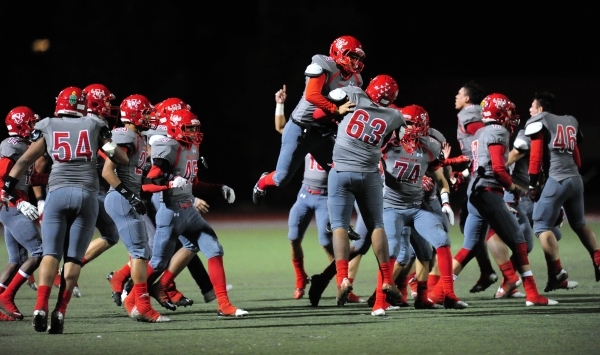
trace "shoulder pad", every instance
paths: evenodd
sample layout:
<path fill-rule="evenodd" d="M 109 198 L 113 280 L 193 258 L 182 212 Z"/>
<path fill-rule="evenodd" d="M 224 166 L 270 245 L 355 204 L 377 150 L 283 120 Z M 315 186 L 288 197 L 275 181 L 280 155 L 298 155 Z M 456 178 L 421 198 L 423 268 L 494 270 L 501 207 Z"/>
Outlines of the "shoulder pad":
<path fill-rule="evenodd" d="M 345 101 L 346 98 L 347 100 L 347 94 L 344 90 L 340 88 L 336 88 L 329 93 L 328 98 L 333 101 L 337 102 L 341 101 Z"/>
<path fill-rule="evenodd" d="M 521 151 L 526 151 L 530 149 L 528 142 L 520 138 L 516 138 L 513 144 L 513 148 L 518 150 Z"/>
<path fill-rule="evenodd" d="M 529 136 L 534 134 L 540 132 L 543 127 L 543 123 L 539 121 L 534 122 L 530 123 L 525 127 L 525 135 Z"/>
<path fill-rule="evenodd" d="M 43 136 L 42 132 L 40 130 L 34 129 L 30 134 L 29 138 L 31 142 L 35 142 L 42 138 Z"/>
<path fill-rule="evenodd" d="M 430 128 L 428 133 L 429 135 L 437 140 L 442 143 L 446 142 L 446 140 L 442 133 L 436 129 L 434 128 Z"/>
<path fill-rule="evenodd" d="M 152 135 L 148 140 L 148 145 L 152 145 L 152 143 L 153 143 L 159 139 L 164 138 L 166 138 L 166 136 L 162 135 Z"/>
<path fill-rule="evenodd" d="M 323 74 L 323 68 L 319 65 L 315 63 L 311 63 L 306 69 L 305 71 L 305 75 L 311 77 L 317 77 Z"/>

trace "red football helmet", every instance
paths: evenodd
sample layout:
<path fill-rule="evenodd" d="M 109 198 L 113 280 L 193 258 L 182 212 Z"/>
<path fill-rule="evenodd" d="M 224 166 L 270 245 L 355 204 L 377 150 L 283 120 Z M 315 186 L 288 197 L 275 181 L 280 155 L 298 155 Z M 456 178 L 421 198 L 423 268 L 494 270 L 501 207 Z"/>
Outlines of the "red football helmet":
<path fill-rule="evenodd" d="M 182 100 L 178 98 L 168 98 L 158 103 L 154 106 L 155 108 L 154 116 L 152 119 L 154 125 L 157 126 L 161 125 L 165 125 L 171 113 L 176 110 L 183 109 L 190 111 L 191 110 L 191 106 L 187 104 Z"/>
<path fill-rule="evenodd" d="M 203 137 L 203 133 L 200 132 L 200 122 L 196 115 L 190 111 L 185 109 L 179 109 L 172 112 L 166 122 L 167 134 L 170 137 L 180 142 L 188 144 L 201 144 Z"/>
<path fill-rule="evenodd" d="M 491 122 L 496 122 L 502 125 L 506 123 L 512 126 L 518 126 L 520 122 L 520 118 L 518 114 L 516 114 L 516 107 L 514 103 L 512 103 L 508 97 L 499 93 L 494 93 L 485 97 L 481 102 L 482 114 L 482 120 L 484 123 Z"/>
<path fill-rule="evenodd" d="M 87 102 L 87 106 L 88 112 L 91 112 L 97 115 L 110 115 L 111 106 L 110 101 L 115 99 L 115 95 L 111 93 L 107 87 L 101 84 L 91 84 L 84 88 L 83 91 L 86 96 Z"/>
<path fill-rule="evenodd" d="M 401 109 L 402 113 L 407 125 L 402 140 L 407 141 L 415 141 L 423 136 L 427 136 L 430 126 L 428 113 L 424 109 L 424 108 L 418 105 L 410 105 Z"/>
<path fill-rule="evenodd" d="M 33 130 L 34 124 L 39 120 L 39 116 L 36 114 L 29 108 L 25 106 L 21 106 L 13 108 L 6 117 L 5 122 L 10 136 L 17 136 L 26 138 Z"/>
<path fill-rule="evenodd" d="M 341 69 L 348 74 L 356 73 L 357 74 L 361 73 L 364 67 L 363 61 L 366 56 L 361 44 L 357 39 L 351 36 L 342 36 L 335 39 L 330 47 L 330 56 Z"/>
<path fill-rule="evenodd" d="M 71 86 L 62 90 L 56 98 L 56 102 L 55 115 L 57 116 L 61 114 L 81 117 L 87 114 L 87 101 L 85 97 L 85 93 L 78 87 Z"/>
<path fill-rule="evenodd" d="M 365 91 L 372 101 L 382 106 L 388 106 L 395 101 L 398 95 L 399 89 L 397 82 L 389 75 L 382 74 L 377 76 L 371 80 L 368 86 Z"/>
<path fill-rule="evenodd" d="M 124 99 L 120 106 L 120 111 L 121 121 L 125 123 L 130 123 L 141 128 L 150 128 L 150 116 L 154 109 L 149 99 L 143 95 L 139 94 L 135 94 L 129 96 Z"/>

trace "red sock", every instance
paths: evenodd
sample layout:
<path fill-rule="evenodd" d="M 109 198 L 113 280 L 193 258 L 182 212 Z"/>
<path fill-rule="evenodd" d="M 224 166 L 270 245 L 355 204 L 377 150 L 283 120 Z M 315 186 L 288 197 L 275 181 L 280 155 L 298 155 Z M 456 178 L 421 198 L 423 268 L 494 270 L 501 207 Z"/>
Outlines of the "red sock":
<path fill-rule="evenodd" d="M 161 277 L 159 281 L 161 285 L 165 286 L 166 287 L 170 284 L 174 282 L 175 275 L 169 270 L 167 270 L 169 269 L 165 270 Z"/>
<path fill-rule="evenodd" d="M 85 266 L 87 264 L 88 260 L 84 257 L 83 256 L 82 261 L 81 267 Z"/>
<path fill-rule="evenodd" d="M 129 265 L 125 264 L 121 269 L 115 272 L 114 272 L 112 277 L 111 282 L 110 282 L 114 289 L 113 290 L 117 292 L 123 292 L 123 286 L 128 278 L 131 276 L 131 269 Z"/>
<path fill-rule="evenodd" d="M 46 312 L 47 314 L 48 310 L 48 302 L 51 292 L 52 288 L 51 286 L 40 285 L 38 288 L 37 301 L 34 309 L 37 310 L 42 310 Z"/>
<path fill-rule="evenodd" d="M 440 277 L 439 275 L 429 274 L 428 277 L 427 283 L 428 287 L 426 287 L 430 290 L 432 290 L 438 283 L 440 279 Z"/>
<path fill-rule="evenodd" d="M 336 268 L 337 272 L 336 276 L 337 280 L 337 285 L 341 284 L 344 278 L 348 278 L 348 265 L 349 261 L 347 260 L 336 260 Z"/>
<path fill-rule="evenodd" d="M 67 291 L 69 290 L 63 289 L 59 294 L 56 305 L 55 310 L 60 312 L 64 315 L 66 315 L 66 310 L 68 303 L 69 303 L 72 296 L 72 291 Z"/>
<path fill-rule="evenodd" d="M 452 265 L 452 257 L 451 252 L 449 246 L 443 246 L 436 249 L 438 260 L 438 267 L 439 267 L 444 294 L 449 295 L 454 294 L 454 285 Z"/>
<path fill-rule="evenodd" d="M 300 259 L 292 259 L 292 262 L 294 267 L 296 278 L 296 288 L 305 288 L 306 284 L 306 279 L 307 275 L 304 269 L 304 262 L 303 264 L 304 259 Z"/>
<path fill-rule="evenodd" d="M 218 307 L 222 310 L 230 306 L 231 306 L 228 296 L 226 286 L 226 280 L 222 256 L 215 256 L 207 260 L 208 264 L 208 273 L 213 286 L 218 303 Z"/>
<path fill-rule="evenodd" d="M 454 257 L 455 260 L 461 264 L 462 268 L 464 268 L 468 263 L 475 255 L 475 254 L 472 250 L 464 249 L 466 248 L 461 248 Z"/>
<path fill-rule="evenodd" d="M 535 281 L 533 277 L 534 276 L 524 276 L 526 277 L 522 277 L 523 283 L 523 284 L 527 297 L 528 298 L 539 295 Z"/>
<path fill-rule="evenodd" d="M 267 187 L 272 186 L 276 186 L 276 184 L 273 179 L 273 177 L 275 173 L 275 171 L 272 172 L 260 179 L 259 178 L 258 184 L 258 188 L 264 191 Z"/>
<path fill-rule="evenodd" d="M 392 279 L 392 272 L 394 265 L 396 261 L 396 258 L 390 258 L 389 262 L 386 263 L 384 262 L 379 263 L 379 268 L 383 281 L 383 283 L 391 285 L 394 285 L 394 281 Z"/>
<path fill-rule="evenodd" d="M 382 287 L 384 282 L 383 281 L 383 276 L 381 271 L 377 273 L 378 277 L 377 278 L 377 285 L 375 293 L 376 298 L 375 303 L 372 310 L 376 310 L 382 308 L 385 310 L 387 308 L 386 301 L 386 294 L 383 292 Z"/>
<path fill-rule="evenodd" d="M 595 250 L 592 254 L 592 258 L 595 266 L 596 266 L 600 265 L 600 248 L 599 250 Z"/>
<path fill-rule="evenodd" d="M 141 283 L 133 284 L 132 292 L 132 296 L 135 297 L 135 304 L 139 312 L 143 314 L 152 308 L 151 305 L 147 285 L 146 281 Z"/>
<path fill-rule="evenodd" d="M 511 261 L 510 260 L 500 265 L 499 264 L 500 271 L 501 269 L 502 274 L 506 281 L 515 283 L 518 281 L 518 277 Z"/>
<path fill-rule="evenodd" d="M 14 297 L 19 288 L 26 282 L 29 276 L 23 276 L 24 273 L 19 269 L 18 271 L 13 278 L 4 292 L 4 296 L 2 297 L 5 297 L 11 300 L 14 300 Z"/>

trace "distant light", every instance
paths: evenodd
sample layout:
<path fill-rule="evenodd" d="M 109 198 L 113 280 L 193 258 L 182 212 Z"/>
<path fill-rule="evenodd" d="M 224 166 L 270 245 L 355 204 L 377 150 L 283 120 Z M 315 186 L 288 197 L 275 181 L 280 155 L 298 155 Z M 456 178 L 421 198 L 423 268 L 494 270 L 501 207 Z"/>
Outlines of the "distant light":
<path fill-rule="evenodd" d="M 37 39 L 33 41 L 32 46 L 32 51 L 35 52 L 46 52 L 50 47 L 50 40 L 48 39 Z"/>

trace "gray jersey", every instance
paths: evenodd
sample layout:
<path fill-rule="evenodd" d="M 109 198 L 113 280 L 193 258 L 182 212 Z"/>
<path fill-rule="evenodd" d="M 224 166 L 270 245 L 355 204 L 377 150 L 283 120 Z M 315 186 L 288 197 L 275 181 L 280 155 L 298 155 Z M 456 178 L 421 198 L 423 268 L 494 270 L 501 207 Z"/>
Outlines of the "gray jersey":
<path fill-rule="evenodd" d="M 578 121 L 572 116 L 567 115 L 561 116 L 555 115 L 548 112 L 542 112 L 528 119 L 526 127 L 535 122 L 541 122 L 549 134 L 548 140 L 544 152 L 544 161 L 549 163 L 548 172 L 549 176 L 559 182 L 567 178 L 572 177 L 580 176 L 572 154 L 577 145 L 578 127 Z"/>
<path fill-rule="evenodd" d="M 338 171 L 361 172 L 379 172 L 379 162 L 381 158 L 381 147 L 383 143 L 383 139 L 396 129 L 405 124 L 405 120 L 399 110 L 380 106 L 374 103 L 363 90 L 357 87 L 347 87 L 342 88 L 347 94 L 350 101 L 356 103 L 354 111 L 346 114 L 338 126 L 337 136 L 333 152 L 333 166 Z"/>
<path fill-rule="evenodd" d="M 305 164 L 304 175 L 302 183 L 314 188 L 326 190 L 327 188 L 327 182 L 328 174 L 315 160 L 310 153 L 305 156 Z"/>
<path fill-rule="evenodd" d="M 148 153 L 145 139 L 135 132 L 124 127 L 114 128 L 112 132 L 112 139 L 114 143 L 126 148 L 129 156 L 129 165 L 117 165 L 116 170 L 117 175 L 123 184 L 132 191 L 137 194 L 140 193 L 142 181 L 143 169 L 148 157 Z M 110 190 L 115 190 L 112 186 Z"/>
<path fill-rule="evenodd" d="M 340 71 L 331 57 L 324 55 L 313 55 L 311 64 L 318 64 L 323 70 L 323 72 L 326 76 L 326 83 L 323 87 L 321 93 L 326 97 L 334 89 L 347 86 L 351 86 L 362 87 L 363 81 L 360 74 L 353 74 L 348 80 L 344 80 L 340 75 Z M 297 121 L 310 123 L 314 123 L 313 114 L 317 107 L 305 99 L 305 92 L 303 92 L 301 99 L 292 113 L 291 118 Z M 311 76 L 309 73 L 305 73 L 307 83 Z"/>
<path fill-rule="evenodd" d="M 440 144 L 440 150 L 438 158 L 441 162 L 445 159 L 442 152 L 441 148 L 441 144 L 447 142 L 446 138 L 441 132 L 434 128 L 430 127 L 428 133 L 429 136 L 437 140 Z M 434 185 L 431 191 L 425 192 L 425 197 L 430 200 L 437 199 L 438 194 L 437 193 L 438 189 L 438 185 L 436 179 L 434 179 L 432 174 L 429 174 L 433 181 Z"/>
<path fill-rule="evenodd" d="M 29 145 L 25 138 L 17 137 L 10 137 L 3 140 L 0 144 L 0 158 L 8 158 L 16 162 L 25 152 L 28 149 Z M 26 193 L 29 191 L 29 182 L 30 176 L 33 171 L 33 164 L 24 175 L 20 176 L 15 188 Z M 8 171 L 5 172 L 8 174 Z"/>
<path fill-rule="evenodd" d="M 521 153 L 525 155 L 515 162 L 510 168 L 512 178 L 514 183 L 524 187 L 527 187 L 529 183 L 529 175 L 528 171 L 529 165 L 529 154 L 531 146 L 531 138 L 525 135 L 525 130 L 521 129 L 517 134 L 513 143 L 513 149 L 517 149 Z"/>
<path fill-rule="evenodd" d="M 458 114 L 458 118 L 457 139 L 459 143 L 462 154 L 472 158 L 471 151 L 471 146 L 472 136 L 467 132 L 466 127 L 468 124 L 482 121 L 481 112 L 481 107 L 478 105 L 470 105 L 461 109 Z"/>
<path fill-rule="evenodd" d="M 491 156 L 489 152 L 489 145 L 500 144 L 504 145 L 505 149 L 504 159 L 506 160 L 508 156 L 509 136 L 509 131 L 501 125 L 493 124 L 489 124 L 478 130 L 474 136 L 471 143 L 472 161 L 472 177 L 468 191 L 471 191 L 472 184 L 477 180 L 477 186 L 503 190 L 502 186 L 498 181 L 493 172 Z M 482 170 L 483 175 L 477 171 Z M 479 175 L 480 179 L 476 179 Z"/>
<path fill-rule="evenodd" d="M 385 178 L 384 199 L 384 208 L 393 208 L 402 209 L 419 207 L 423 201 L 424 195 L 425 194 L 422 186 L 422 179 L 428 169 L 431 162 L 437 161 L 441 150 L 441 143 L 437 140 L 429 136 L 425 136 L 420 138 L 415 149 L 410 153 L 406 151 L 400 143 L 389 146 L 384 155 Z"/>
<path fill-rule="evenodd" d="M 97 191 L 99 186 L 99 180 L 96 168 L 97 153 L 99 148 L 99 134 L 102 128 L 107 128 L 105 121 L 93 116 L 86 116 L 74 118 L 68 117 L 56 118 L 46 118 L 36 123 L 35 129 L 41 131 L 45 139 L 48 155 L 53 161 L 48 183 L 48 192 L 63 187 L 78 187 L 90 191 Z"/>
<path fill-rule="evenodd" d="M 193 201 L 194 197 L 192 193 L 192 183 L 196 176 L 198 171 L 197 163 L 199 156 L 199 149 L 198 145 L 192 145 L 188 148 L 184 147 L 177 141 L 168 137 L 158 139 L 152 143 L 151 150 L 152 159 L 163 159 L 167 161 L 172 168 L 171 173 L 175 176 L 180 176 L 188 180 L 188 182 L 183 189 L 177 188 L 162 191 L 162 201 L 166 203 L 173 202 L 188 202 Z"/>

